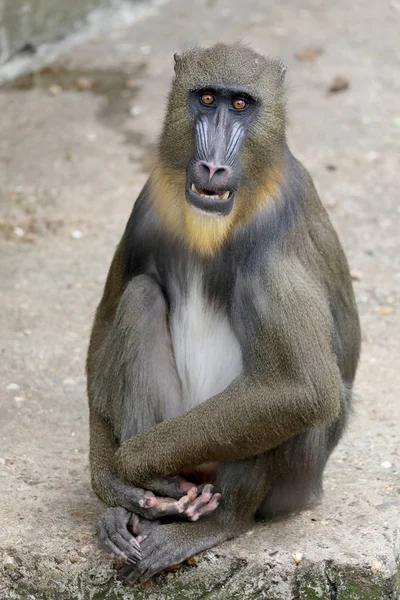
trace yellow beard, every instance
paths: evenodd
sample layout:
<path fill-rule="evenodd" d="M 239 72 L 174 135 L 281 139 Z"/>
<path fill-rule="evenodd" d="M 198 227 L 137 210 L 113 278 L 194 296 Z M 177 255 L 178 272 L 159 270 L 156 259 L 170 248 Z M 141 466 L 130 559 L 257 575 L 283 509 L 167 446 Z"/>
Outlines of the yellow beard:
<path fill-rule="evenodd" d="M 262 185 L 255 189 L 243 186 L 236 192 L 233 208 L 229 215 L 218 215 L 201 213 L 188 204 L 185 197 L 186 174 L 182 171 L 169 171 L 158 162 L 153 169 L 150 178 L 150 193 L 152 201 L 162 224 L 175 238 L 185 241 L 189 248 L 205 256 L 214 254 L 236 227 L 244 223 L 258 210 L 267 204 L 278 193 L 279 173 L 274 172 L 266 177 Z"/>

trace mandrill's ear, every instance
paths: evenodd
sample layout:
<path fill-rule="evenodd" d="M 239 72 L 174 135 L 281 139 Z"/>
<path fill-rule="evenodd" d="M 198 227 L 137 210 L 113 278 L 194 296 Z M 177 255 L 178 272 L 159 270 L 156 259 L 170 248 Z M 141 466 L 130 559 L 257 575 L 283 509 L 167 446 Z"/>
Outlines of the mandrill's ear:
<path fill-rule="evenodd" d="M 181 61 L 182 57 L 180 54 L 176 53 L 173 56 L 175 62 L 174 69 L 176 73 Z"/>

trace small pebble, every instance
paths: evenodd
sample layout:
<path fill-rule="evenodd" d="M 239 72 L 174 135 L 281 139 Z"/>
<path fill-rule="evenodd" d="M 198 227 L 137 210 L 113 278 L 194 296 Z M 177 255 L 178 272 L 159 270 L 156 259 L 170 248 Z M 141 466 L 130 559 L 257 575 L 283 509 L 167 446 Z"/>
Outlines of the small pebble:
<path fill-rule="evenodd" d="M 1 457 L 0 458 L 0 465 L 3 466 L 7 463 L 6 462 L 5 458 Z"/>
<path fill-rule="evenodd" d="M 23 228 L 19 227 L 15 227 L 13 230 L 14 234 L 19 237 L 23 237 L 25 234 L 25 230 Z"/>
<path fill-rule="evenodd" d="M 81 239 L 83 235 L 82 231 L 78 229 L 77 230 L 73 230 L 71 233 L 71 237 L 74 239 Z"/>
<path fill-rule="evenodd" d="M 7 555 L 3 563 L 4 564 L 4 568 L 9 571 L 14 571 L 16 567 L 15 563 L 13 558 Z"/>
<path fill-rule="evenodd" d="M 23 402 L 26 399 L 24 395 L 19 395 L 14 397 L 14 400 L 19 403 L 19 402 Z"/>
<path fill-rule="evenodd" d="M 142 111 L 141 107 L 134 105 L 129 110 L 129 114 L 134 117 L 140 115 Z"/>
<path fill-rule="evenodd" d="M 360 281 L 362 278 L 362 273 L 359 271 L 353 270 L 349 273 L 351 274 L 351 279 L 354 281 Z"/>
<path fill-rule="evenodd" d="M 16 391 L 20 389 L 20 386 L 18 384 L 14 383 L 9 383 L 6 387 L 7 390 L 10 391 Z"/>
<path fill-rule="evenodd" d="M 372 162 L 376 161 L 379 157 L 380 156 L 379 153 L 373 150 L 371 150 L 367 152 L 366 157 L 368 161 Z"/>
<path fill-rule="evenodd" d="M 371 566 L 371 570 L 373 574 L 377 574 L 378 573 L 382 570 L 382 563 L 378 559 L 374 557 L 372 560 Z"/>
<path fill-rule="evenodd" d="M 151 52 L 152 48 L 150 45 L 144 45 L 140 46 L 140 52 L 145 55 L 147 55 Z"/>
<path fill-rule="evenodd" d="M 392 463 L 388 461 L 385 461 L 381 463 L 381 466 L 386 469 L 390 469 L 392 467 Z"/>
<path fill-rule="evenodd" d="M 79 552 L 81 556 L 86 557 L 90 555 L 93 551 L 93 546 L 89 545 L 86 545 L 81 548 Z"/>
<path fill-rule="evenodd" d="M 49 95 L 50 94 L 54 96 L 55 96 L 59 95 L 62 91 L 62 87 L 60 85 L 54 84 L 48 88 Z"/>
<path fill-rule="evenodd" d="M 338 77 L 335 77 L 328 89 L 329 92 L 334 93 L 341 92 L 346 90 L 349 88 L 350 84 L 349 80 L 345 77 L 341 76 L 336 76 Z"/>
<path fill-rule="evenodd" d="M 63 380 L 63 385 L 70 386 L 74 386 L 75 384 L 75 380 L 72 378 L 67 378 Z"/>
<path fill-rule="evenodd" d="M 79 559 L 79 555 L 78 554 L 75 550 L 70 552 L 68 557 L 70 562 L 73 564 L 77 563 Z"/>
<path fill-rule="evenodd" d="M 87 77 L 79 77 L 76 81 L 76 85 L 79 90 L 90 90 L 94 88 L 95 86 L 95 81 Z"/>
<path fill-rule="evenodd" d="M 299 552 L 296 552 L 291 554 L 291 557 L 296 564 L 300 564 L 303 558 L 303 553 Z"/>

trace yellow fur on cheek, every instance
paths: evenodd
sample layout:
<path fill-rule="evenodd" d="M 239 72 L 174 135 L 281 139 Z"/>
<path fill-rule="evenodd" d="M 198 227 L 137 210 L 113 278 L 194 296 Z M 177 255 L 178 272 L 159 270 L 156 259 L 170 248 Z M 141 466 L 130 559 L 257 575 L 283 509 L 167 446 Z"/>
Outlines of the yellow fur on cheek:
<path fill-rule="evenodd" d="M 175 238 L 183 240 L 189 248 L 203 255 L 211 255 L 218 250 L 234 228 L 250 219 L 253 213 L 261 208 L 271 196 L 276 196 L 278 191 L 279 173 L 274 173 L 266 178 L 262 185 L 255 189 L 243 188 L 239 189 L 236 195 L 232 212 L 225 216 L 209 215 L 201 213 L 187 203 L 185 196 L 186 173 L 178 171 L 170 172 L 158 163 L 154 168 L 150 177 L 150 191 L 153 204 L 159 216 L 162 226 Z"/>

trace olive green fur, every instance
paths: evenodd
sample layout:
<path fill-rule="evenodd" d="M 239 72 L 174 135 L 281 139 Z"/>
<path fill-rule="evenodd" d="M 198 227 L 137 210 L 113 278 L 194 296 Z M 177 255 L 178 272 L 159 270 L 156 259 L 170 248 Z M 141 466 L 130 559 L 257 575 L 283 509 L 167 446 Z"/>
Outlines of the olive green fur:
<path fill-rule="evenodd" d="M 321 492 L 323 469 L 346 424 L 351 404 L 351 389 L 357 367 L 360 342 L 359 322 L 346 258 L 308 173 L 291 155 L 286 145 L 283 65 L 277 60 L 265 59 L 241 44 L 219 44 L 207 50 L 191 49 L 178 58 L 159 150 L 160 163 L 165 170 L 183 173 L 193 153 L 193 125 L 188 107 L 189 90 L 219 84 L 241 86 L 258 98 L 259 110 L 245 141 L 242 158 L 243 182 L 257 185 L 271 169 L 279 170 L 280 186 L 275 199 L 267 198 L 256 214 L 234 231 L 215 255 L 202 262 L 204 269 L 221 268 L 221 280 L 232 256 L 242 257 L 262 240 L 256 262 L 248 270 L 237 268 L 231 293 L 240 307 L 230 315 L 234 329 L 243 340 L 243 373 L 223 391 L 177 417 L 161 422 L 157 418 L 160 402 L 176 374 L 160 374 L 152 358 L 158 337 L 150 331 L 155 318 L 168 322 L 168 302 L 161 287 L 157 295 L 136 294 L 124 309 L 128 295 L 140 277 L 154 278 L 154 270 L 128 277 L 130 262 L 140 271 L 128 250 L 134 245 L 138 253 L 150 248 L 165 259 L 166 270 L 179 261 L 200 261 L 162 229 L 147 187 L 141 193 L 142 221 L 131 237 L 131 219 L 116 251 L 93 327 L 87 364 L 91 425 L 90 458 L 93 487 L 100 498 L 110 506 L 121 505 L 131 511 L 146 514 L 125 501 L 131 487 L 139 494 L 148 487 L 156 491 L 159 478 L 180 473 L 184 468 L 210 461 L 219 463 L 216 486 L 223 493 L 223 504 L 210 518 L 194 523 L 145 524 L 148 536 L 141 562 L 132 570 L 136 577 L 147 577 L 173 563 L 179 562 L 247 529 L 258 510 L 264 516 L 300 509 Z M 121 443 L 124 422 L 132 418 L 128 402 L 114 410 L 125 394 L 130 396 L 137 420 L 148 423 L 148 411 L 153 411 L 154 423 Z M 287 202 L 295 206 L 279 232 L 267 228 Z M 134 372 L 134 351 L 140 356 L 141 368 Z M 260 223 L 266 223 L 265 240 L 260 233 Z"/>

